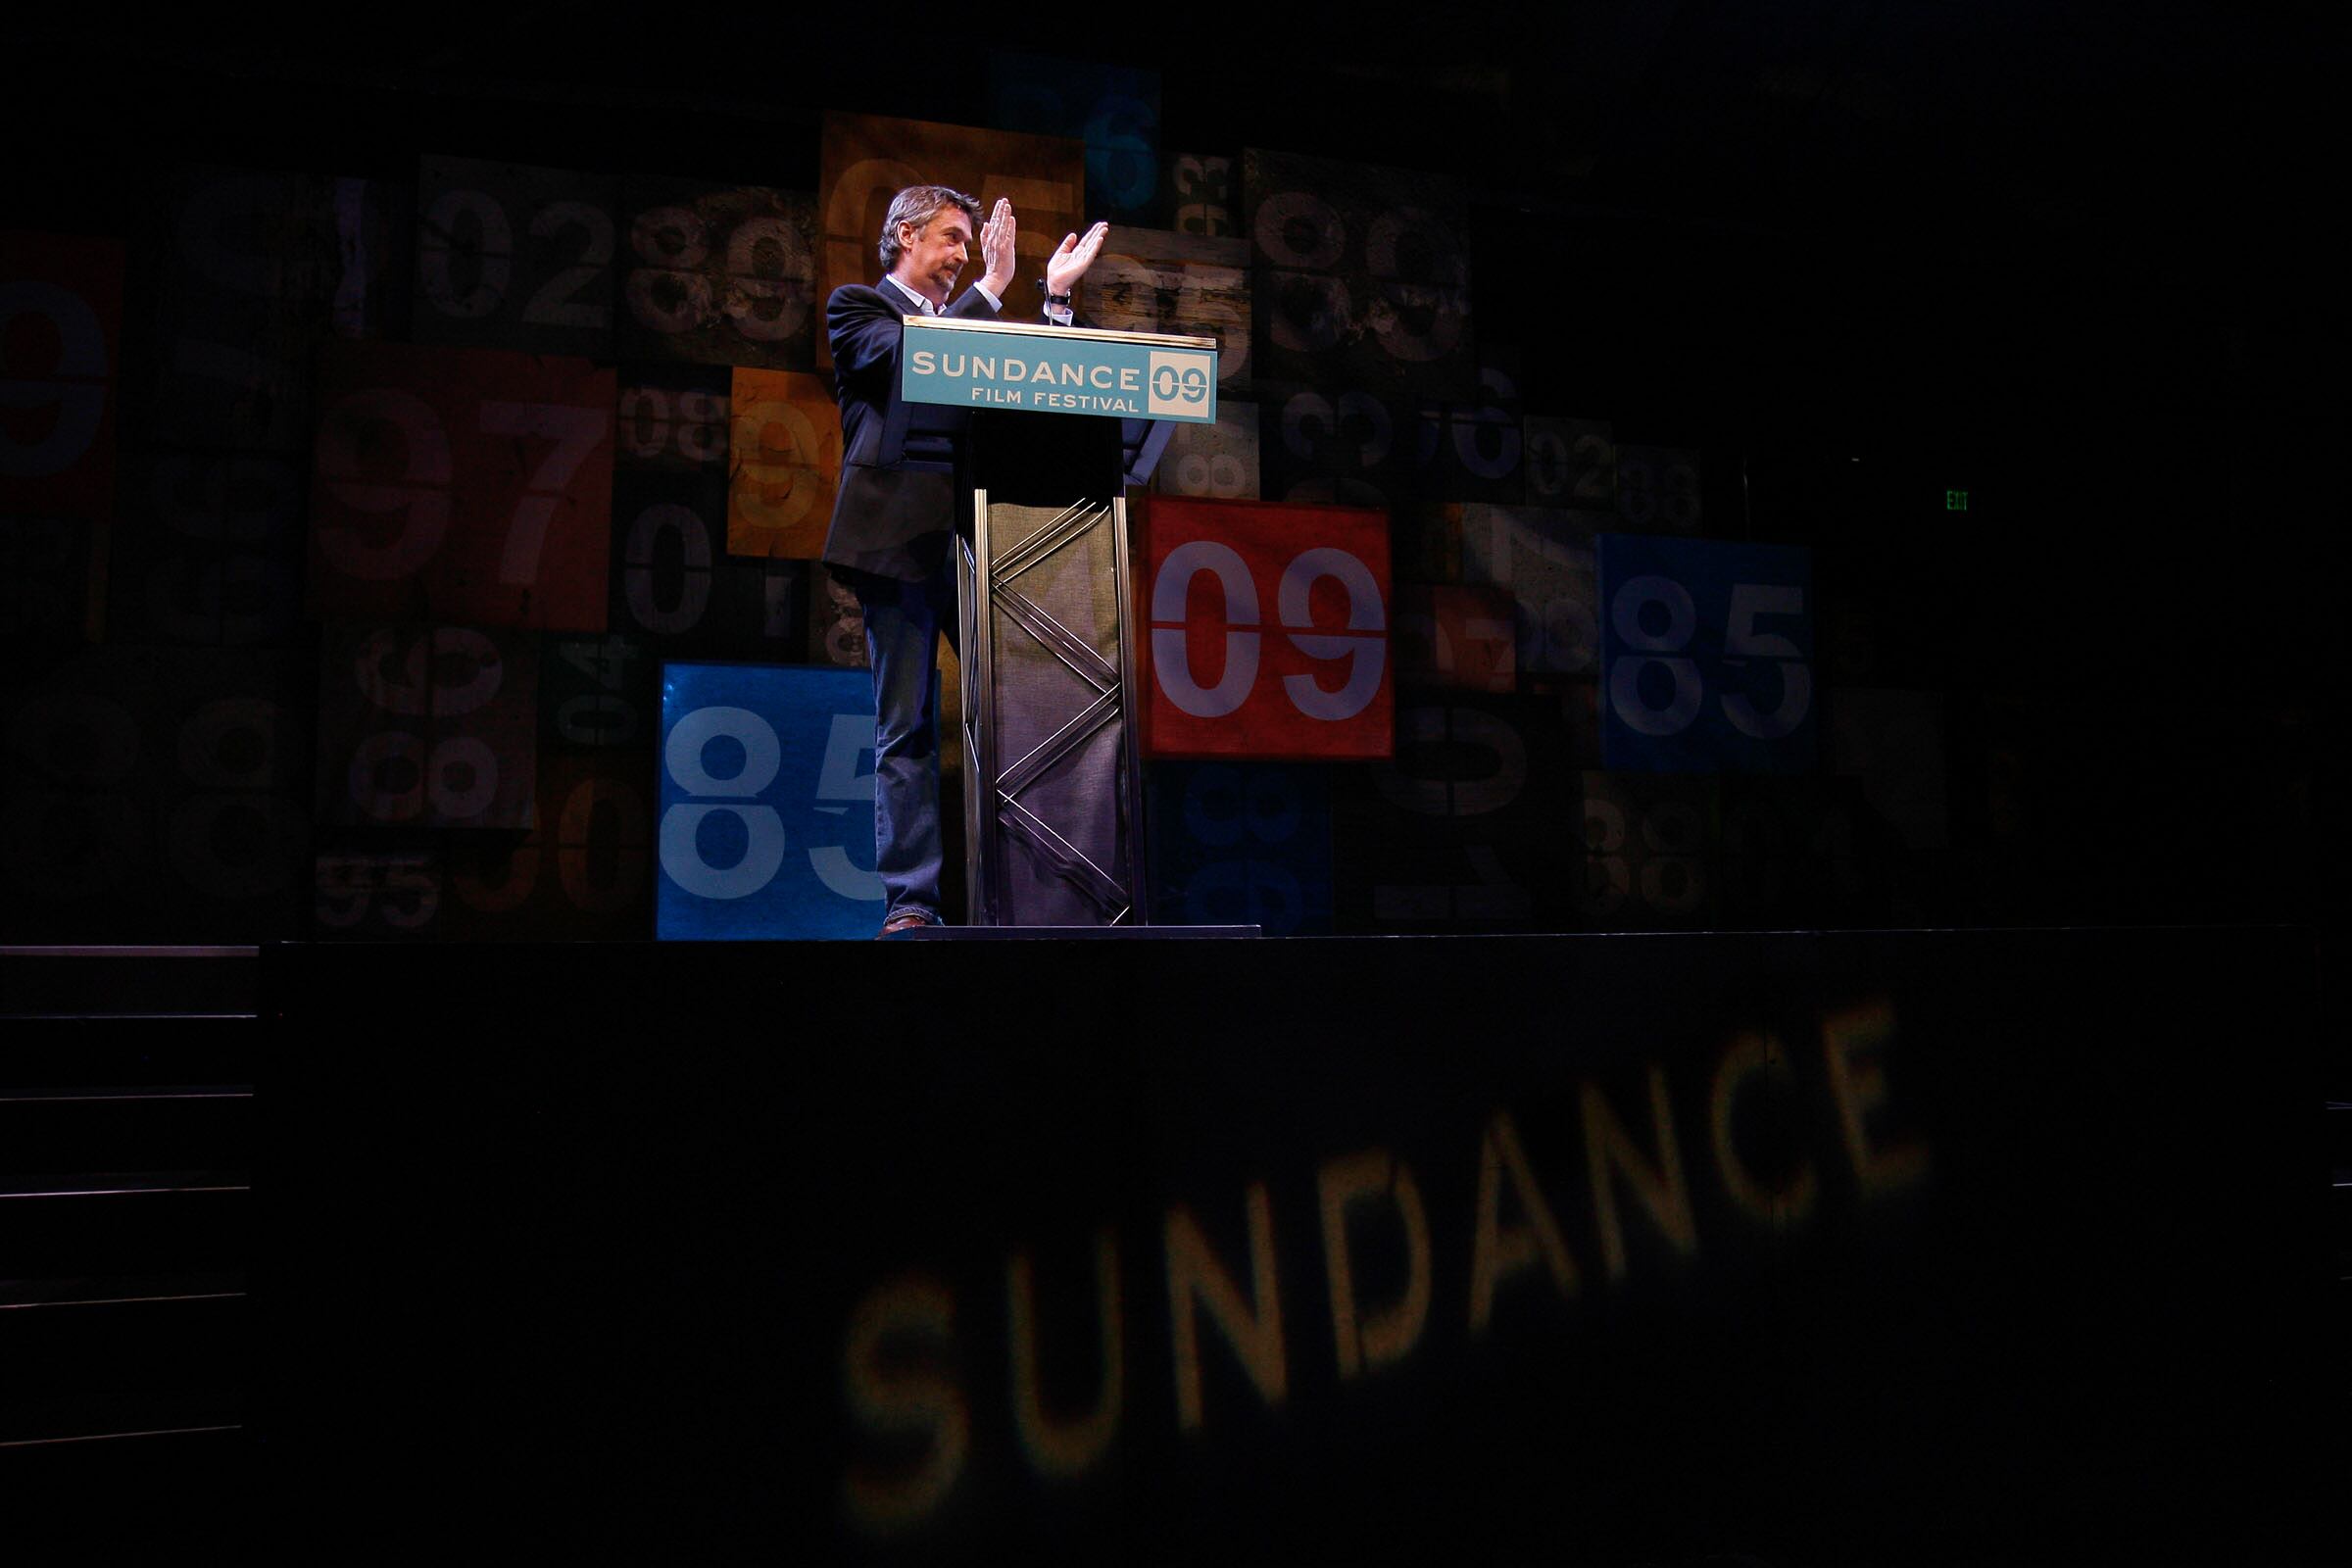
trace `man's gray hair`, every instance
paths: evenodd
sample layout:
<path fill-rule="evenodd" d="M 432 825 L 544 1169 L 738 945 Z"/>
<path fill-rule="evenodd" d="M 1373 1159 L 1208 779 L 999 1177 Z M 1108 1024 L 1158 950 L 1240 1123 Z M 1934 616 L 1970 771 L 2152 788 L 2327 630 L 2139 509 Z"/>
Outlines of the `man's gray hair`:
<path fill-rule="evenodd" d="M 960 209 L 977 224 L 981 206 L 977 198 L 943 185 L 915 185 L 899 191 L 892 202 L 882 223 L 878 252 L 885 273 L 894 270 L 903 250 L 897 231 L 902 223 L 911 224 L 919 234 L 941 210 L 952 205 Z"/>

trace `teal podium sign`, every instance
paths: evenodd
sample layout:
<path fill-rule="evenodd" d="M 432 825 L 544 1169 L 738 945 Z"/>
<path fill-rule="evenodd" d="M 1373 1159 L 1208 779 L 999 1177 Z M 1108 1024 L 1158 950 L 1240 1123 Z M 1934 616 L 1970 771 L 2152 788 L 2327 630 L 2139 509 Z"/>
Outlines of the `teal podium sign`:
<path fill-rule="evenodd" d="M 1214 339 L 909 316 L 905 318 L 901 394 L 905 401 L 968 408 L 992 408 L 1181 422 L 1214 423 L 1216 416 L 1217 349 Z"/>

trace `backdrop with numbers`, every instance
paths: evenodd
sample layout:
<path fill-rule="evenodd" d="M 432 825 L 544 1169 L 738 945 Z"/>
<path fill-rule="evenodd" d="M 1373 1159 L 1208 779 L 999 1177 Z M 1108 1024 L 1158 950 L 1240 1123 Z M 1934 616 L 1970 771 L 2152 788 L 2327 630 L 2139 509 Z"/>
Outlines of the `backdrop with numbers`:
<path fill-rule="evenodd" d="M 1672 216 L 1621 176 L 1614 203 L 1523 178 L 1540 155 L 1497 140 L 1482 165 L 1394 131 L 1215 93 L 1235 37 L 1198 64 L 1076 35 L 1093 60 L 984 46 L 953 80 L 932 65 L 859 95 L 816 54 L 777 62 L 768 96 L 664 99 L 480 84 L 440 112 L 308 125 L 302 138 L 204 132 L 82 160 L 106 178 L 25 199 L 0 226 L 0 938 L 21 942 L 860 936 L 871 925 L 870 752 L 853 748 L 865 653 L 855 601 L 819 563 L 843 456 L 823 313 L 832 286 L 875 277 L 879 214 L 901 184 L 942 179 L 1019 215 L 1017 316 L 1062 234 L 1113 223 L 1077 307 L 1089 324 L 1219 340 L 1218 422 L 1179 428 L 1130 511 L 1155 920 L 1260 923 L 1274 934 L 1755 928 L 2289 912 L 2322 874 L 2291 846 L 2310 827 L 2317 725 L 2293 678 L 2245 682 L 2233 719 L 2176 701 L 2184 664 L 2127 694 L 2083 695 L 2126 598 L 2158 577 L 2165 503 L 2100 526 L 2129 582 L 2035 531 L 2090 492 L 1990 405 L 1906 414 L 1845 308 L 1858 263 L 1798 224 L 1777 231 Z M 2219 840 L 2223 820 L 2266 823 L 2280 849 L 2154 874 L 2153 846 Z M 248 114 L 291 125 L 315 91 L 256 78 Z M 1404 124 L 1472 86 L 1391 80 Z M 2247 627 L 2182 597 L 2179 625 Z M 2220 523 L 2225 492 L 2182 486 Z"/>

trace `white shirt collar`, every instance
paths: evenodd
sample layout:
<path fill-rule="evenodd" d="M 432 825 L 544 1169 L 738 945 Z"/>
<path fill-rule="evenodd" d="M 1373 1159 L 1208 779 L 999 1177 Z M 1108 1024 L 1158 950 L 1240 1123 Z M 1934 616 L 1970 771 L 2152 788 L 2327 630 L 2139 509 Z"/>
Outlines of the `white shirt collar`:
<path fill-rule="evenodd" d="M 927 315 L 939 315 L 938 311 L 929 300 L 916 293 L 893 274 L 885 274 L 884 281 L 891 285 L 906 298 L 913 302 L 917 313 Z"/>

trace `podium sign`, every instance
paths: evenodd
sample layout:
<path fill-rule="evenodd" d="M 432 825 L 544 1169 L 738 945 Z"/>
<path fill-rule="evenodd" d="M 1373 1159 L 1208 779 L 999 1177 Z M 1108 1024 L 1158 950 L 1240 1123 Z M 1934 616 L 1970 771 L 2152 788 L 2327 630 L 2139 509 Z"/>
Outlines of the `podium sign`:
<path fill-rule="evenodd" d="M 904 318 L 901 397 L 913 403 L 1211 424 L 1216 420 L 1217 350 L 1213 339 L 909 316 Z"/>

